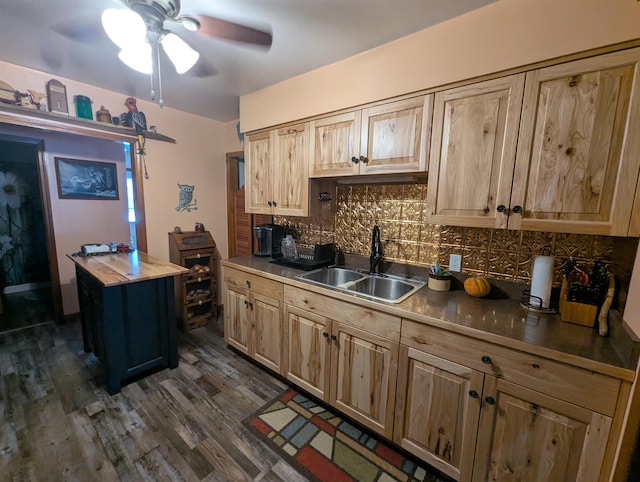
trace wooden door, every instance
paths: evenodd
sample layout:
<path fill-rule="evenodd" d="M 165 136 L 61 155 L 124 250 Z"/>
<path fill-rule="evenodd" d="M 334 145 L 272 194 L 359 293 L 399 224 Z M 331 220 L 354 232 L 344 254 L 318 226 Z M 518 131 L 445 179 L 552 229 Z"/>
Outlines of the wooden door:
<path fill-rule="evenodd" d="M 224 337 L 225 341 L 243 353 L 249 355 L 250 350 L 249 343 L 249 294 L 248 290 L 225 283 L 224 286 L 225 290 L 224 327 Z"/>
<path fill-rule="evenodd" d="M 251 351 L 255 360 L 259 362 L 278 373 L 282 373 L 282 334 L 283 336 L 281 309 L 279 301 L 253 292 L 250 306 L 251 312 L 251 321 L 253 345 Z"/>
<path fill-rule="evenodd" d="M 313 178 L 331 176 L 355 175 L 359 173 L 360 157 L 361 112 L 359 110 L 315 120 L 310 122 L 309 177 Z"/>
<path fill-rule="evenodd" d="M 510 217 L 509 227 L 514 229 L 555 231 L 622 236 L 627 236 L 640 165 L 640 140 L 637 134 L 640 130 L 639 102 L 633 93 L 639 88 L 640 49 L 632 49 L 527 72 L 525 96 L 511 206 L 522 206 L 523 214 Z"/>
<path fill-rule="evenodd" d="M 486 376 L 481 411 L 473 481 L 564 482 L 598 482 L 611 424 L 611 418 L 583 408 L 490 376 Z"/>
<path fill-rule="evenodd" d="M 473 461 L 484 376 L 482 373 L 432 355 L 404 346 L 400 346 L 400 355 L 394 430 L 394 442 L 449 476 L 461 482 L 471 480 Z"/>
<path fill-rule="evenodd" d="M 272 185 L 275 166 L 274 165 L 273 139 L 270 131 L 245 136 L 245 208 L 246 213 L 272 214 L 273 194 Z"/>
<path fill-rule="evenodd" d="M 435 96 L 434 116 L 427 196 L 427 223 L 494 228 L 507 227 L 511 189 L 524 84 L 524 73 L 438 92 Z"/>
<path fill-rule="evenodd" d="M 309 123 L 282 128 L 275 131 L 275 162 L 272 168 L 274 185 L 273 198 L 274 206 L 273 213 L 286 216 L 308 216 L 308 159 Z"/>
<path fill-rule="evenodd" d="M 287 358 L 285 374 L 286 378 L 321 400 L 328 401 L 330 351 L 331 347 L 330 340 L 330 320 L 321 316 L 311 313 L 289 305 L 285 305 L 285 324 L 287 333 L 285 338 L 287 345 Z"/>
<path fill-rule="evenodd" d="M 407 173 L 426 172 L 433 103 L 433 94 L 366 108 L 362 112 L 361 153 L 365 158 L 360 164 L 360 174 Z"/>
<path fill-rule="evenodd" d="M 392 438 L 393 420 L 393 413 L 395 406 L 395 395 L 399 344 L 342 323 L 334 321 L 332 325 L 331 386 L 330 403 L 343 412 L 372 430 L 390 439 Z"/>

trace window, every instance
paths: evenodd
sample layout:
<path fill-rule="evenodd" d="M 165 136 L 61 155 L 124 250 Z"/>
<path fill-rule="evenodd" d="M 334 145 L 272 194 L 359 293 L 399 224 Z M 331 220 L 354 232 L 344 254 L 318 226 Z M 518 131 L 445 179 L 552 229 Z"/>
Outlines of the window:
<path fill-rule="evenodd" d="M 130 154 L 131 144 L 127 143 L 123 143 L 126 172 L 126 183 L 127 205 L 127 218 L 129 223 L 130 239 L 130 243 L 133 248 L 137 245 L 136 232 L 136 217 L 134 197 L 134 186 L 132 173 L 131 158 Z"/>

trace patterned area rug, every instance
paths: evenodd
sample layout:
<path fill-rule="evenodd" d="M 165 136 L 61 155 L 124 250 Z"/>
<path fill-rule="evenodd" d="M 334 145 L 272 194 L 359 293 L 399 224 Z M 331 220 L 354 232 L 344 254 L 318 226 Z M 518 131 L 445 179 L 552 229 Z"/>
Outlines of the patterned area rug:
<path fill-rule="evenodd" d="M 294 467 L 311 480 L 337 482 L 349 481 L 368 482 L 445 482 L 449 480 L 411 458 L 404 455 L 360 429 L 343 418 L 319 405 L 311 399 L 291 389 L 242 422 L 251 430 L 257 434 L 286 458 Z"/>

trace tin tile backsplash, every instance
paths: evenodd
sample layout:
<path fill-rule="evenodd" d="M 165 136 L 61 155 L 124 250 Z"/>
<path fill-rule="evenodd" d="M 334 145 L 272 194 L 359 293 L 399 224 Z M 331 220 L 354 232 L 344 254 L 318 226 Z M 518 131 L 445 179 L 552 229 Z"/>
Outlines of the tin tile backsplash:
<path fill-rule="evenodd" d="M 369 256 L 371 230 L 376 221 L 380 227 L 386 260 L 424 265 L 429 265 L 438 260 L 441 265 L 448 267 L 450 254 L 462 254 L 462 272 L 479 275 L 525 283 L 530 283 L 533 256 L 548 249 L 555 258 L 554 284 L 560 285 L 563 269 L 570 256 L 589 267 L 597 257 L 608 263 L 623 285 L 628 286 L 638 242 L 636 238 L 617 238 L 604 236 L 457 227 L 424 223 L 426 204 L 427 184 L 376 184 L 372 185 L 337 185 L 335 216 L 324 218 L 276 217 L 274 221 L 294 230 L 300 243 L 309 244 L 334 242 L 345 253 Z"/>

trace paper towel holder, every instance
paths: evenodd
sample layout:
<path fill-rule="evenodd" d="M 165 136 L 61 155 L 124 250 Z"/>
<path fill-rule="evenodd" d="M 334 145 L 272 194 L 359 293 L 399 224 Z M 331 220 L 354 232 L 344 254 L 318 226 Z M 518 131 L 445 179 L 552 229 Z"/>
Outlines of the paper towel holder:
<path fill-rule="evenodd" d="M 542 307 L 543 300 L 539 297 L 531 294 L 531 290 L 523 290 L 520 303 L 521 307 L 527 310 L 535 313 L 548 314 L 555 314 L 559 312 L 557 307 L 552 307 L 546 308 Z"/>

